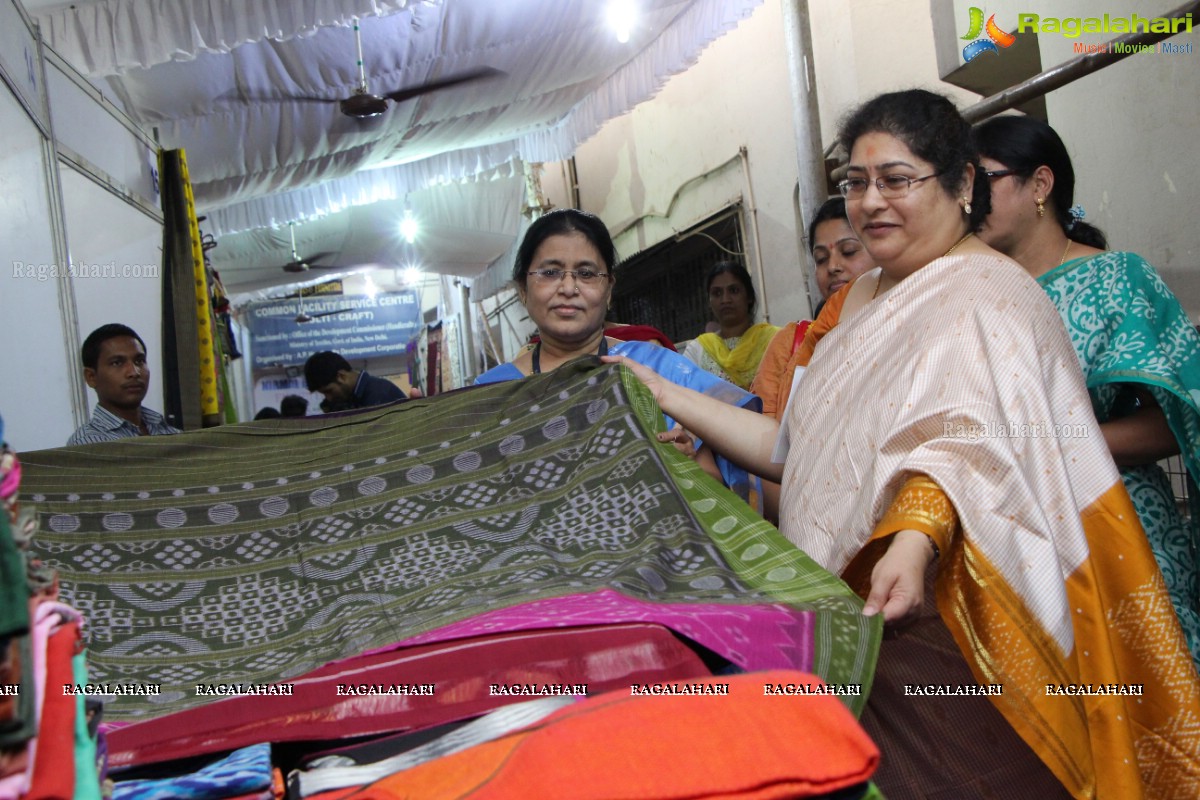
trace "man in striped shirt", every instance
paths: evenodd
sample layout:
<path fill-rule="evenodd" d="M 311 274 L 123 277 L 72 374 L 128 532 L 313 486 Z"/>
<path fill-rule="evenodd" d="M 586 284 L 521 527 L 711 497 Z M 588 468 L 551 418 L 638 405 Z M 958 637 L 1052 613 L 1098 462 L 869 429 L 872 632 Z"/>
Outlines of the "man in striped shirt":
<path fill-rule="evenodd" d="M 148 390 L 150 372 L 146 360 L 146 347 L 137 333 L 127 326 L 113 323 L 105 325 L 92 332 L 84 342 L 81 351 L 85 382 L 96 392 L 98 401 L 88 422 L 77 430 L 68 440 L 67 445 L 87 444 L 137 436 L 172 434 L 181 432 L 166 423 L 162 415 L 141 405 Z"/>

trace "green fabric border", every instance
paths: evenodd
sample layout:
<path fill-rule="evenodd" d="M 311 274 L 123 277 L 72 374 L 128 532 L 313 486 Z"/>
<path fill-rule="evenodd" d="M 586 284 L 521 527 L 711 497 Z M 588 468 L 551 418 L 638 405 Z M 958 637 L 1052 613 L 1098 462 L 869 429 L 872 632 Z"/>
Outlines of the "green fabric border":
<path fill-rule="evenodd" d="M 824 569 L 728 489 L 720 484 L 670 444 L 660 444 L 657 449 L 694 515 L 710 535 L 730 567 L 749 585 L 787 604 L 808 606 L 825 613 L 816 615 L 814 672 L 830 684 L 861 684 L 862 696 L 842 698 L 856 715 L 861 715 L 870 691 L 883 631 L 882 616 L 862 617 L 863 600 L 840 578 Z M 627 367 L 620 367 L 624 388 L 642 426 L 650 437 L 665 430 L 664 416 L 648 388 Z"/>

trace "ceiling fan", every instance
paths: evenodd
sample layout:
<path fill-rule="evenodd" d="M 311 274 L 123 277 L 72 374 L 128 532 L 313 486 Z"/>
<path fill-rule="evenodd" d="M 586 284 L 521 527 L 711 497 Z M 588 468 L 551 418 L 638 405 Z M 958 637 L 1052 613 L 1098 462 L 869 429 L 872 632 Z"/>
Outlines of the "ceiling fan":
<path fill-rule="evenodd" d="M 353 24 L 357 53 L 357 63 L 359 74 L 359 85 L 349 97 L 334 101 L 327 98 L 307 97 L 293 97 L 287 99 L 311 102 L 337 102 L 343 114 L 357 120 L 364 120 L 380 116 L 388 110 L 388 101 L 398 103 L 458 85 L 500 76 L 505 73 L 490 67 L 482 67 L 455 74 L 423 84 L 378 95 L 369 90 L 364 63 L 360 28 L 358 18 L 354 17 Z"/>
<path fill-rule="evenodd" d="M 323 252 L 314 254 L 310 258 L 302 259 L 298 256 L 294 231 L 294 222 L 288 222 L 291 247 L 291 261 L 282 266 L 283 271 L 291 273 L 298 273 L 305 272 L 311 269 L 338 269 L 334 266 L 323 266 L 312 263 L 334 254 L 330 252 Z"/>

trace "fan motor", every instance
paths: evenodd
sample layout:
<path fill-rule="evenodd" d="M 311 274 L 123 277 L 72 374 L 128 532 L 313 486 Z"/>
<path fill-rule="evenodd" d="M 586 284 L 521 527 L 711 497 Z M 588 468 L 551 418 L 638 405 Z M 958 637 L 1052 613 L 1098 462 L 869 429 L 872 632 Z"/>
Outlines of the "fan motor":
<path fill-rule="evenodd" d="M 382 115 L 387 109 L 388 105 L 385 99 L 375 95 L 366 93 L 356 93 L 340 101 L 340 109 L 346 115 L 360 119 Z"/>

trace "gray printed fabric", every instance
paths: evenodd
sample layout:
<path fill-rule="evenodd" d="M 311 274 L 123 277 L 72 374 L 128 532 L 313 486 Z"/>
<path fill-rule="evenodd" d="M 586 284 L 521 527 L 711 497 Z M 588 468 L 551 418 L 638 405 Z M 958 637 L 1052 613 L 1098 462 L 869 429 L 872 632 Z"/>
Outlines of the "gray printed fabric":
<path fill-rule="evenodd" d="M 532 378 L 342 415 L 258 422 L 163 437 L 149 437 L 23 454 L 25 495 L 38 514 L 32 550 L 60 573 L 62 599 L 85 613 L 92 683 L 161 685 L 160 695 L 132 694 L 108 698 L 106 718 L 154 717 L 209 701 L 194 694 L 196 683 L 278 683 L 333 661 L 519 603 L 612 590 L 637 600 L 676 604 L 761 604 L 802 610 L 812 622 L 798 648 L 811 654 L 811 669 L 833 683 L 861 683 L 864 703 L 880 639 L 878 622 L 861 617 L 861 600 L 695 465 L 649 435 L 662 417 L 647 390 L 623 368 L 598 367 L 594 359 Z M 747 668 L 768 664 L 731 616 L 725 656 Z"/>

